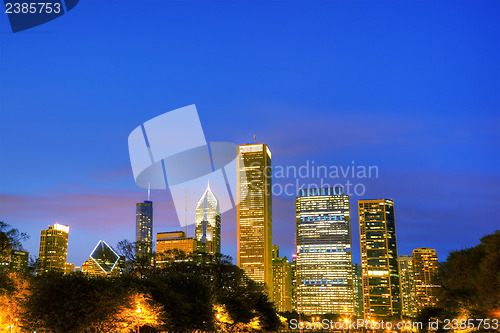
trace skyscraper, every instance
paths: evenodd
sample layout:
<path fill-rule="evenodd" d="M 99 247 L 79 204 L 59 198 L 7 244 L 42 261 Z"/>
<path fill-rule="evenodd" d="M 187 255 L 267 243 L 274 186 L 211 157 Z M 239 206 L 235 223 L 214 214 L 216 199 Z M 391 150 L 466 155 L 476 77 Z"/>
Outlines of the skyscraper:
<path fill-rule="evenodd" d="M 417 305 L 415 295 L 415 285 L 413 267 L 413 260 L 412 256 L 404 255 L 400 255 L 398 258 L 399 286 L 401 293 L 401 313 L 403 316 L 414 317 L 417 313 Z"/>
<path fill-rule="evenodd" d="M 394 204 L 393 200 L 387 199 L 375 199 L 373 200 L 358 200 L 358 204 L 360 235 L 360 244 L 362 269 L 364 314 L 365 318 L 381 318 L 389 316 L 400 316 L 400 299 L 399 280 L 397 262 L 397 251 L 396 234 L 394 210 Z"/>
<path fill-rule="evenodd" d="M 401 307 L 402 315 L 412 317 L 416 316 L 416 300 L 414 278 L 413 259 L 411 255 L 398 255 L 398 268 L 400 285 L 401 297 Z"/>
<path fill-rule="evenodd" d="M 40 272 L 55 271 L 64 272 L 65 265 L 67 258 L 68 241 L 69 231 L 69 226 L 63 225 L 56 222 L 53 226 L 49 226 L 48 230 L 41 230 L 39 253 L 39 261 L 40 265 L 39 270 Z"/>
<path fill-rule="evenodd" d="M 137 254 L 143 255 L 152 253 L 153 231 L 153 206 L 152 201 L 149 200 L 149 194 L 148 199 L 142 203 L 136 203 L 136 230 Z"/>
<path fill-rule="evenodd" d="M 349 196 L 343 194 L 343 187 L 306 189 L 300 190 L 300 196 L 296 198 L 296 248 L 297 254 L 296 263 L 297 311 L 307 314 L 318 314 L 333 313 L 345 315 L 354 315 L 354 309 L 350 222 Z"/>
<path fill-rule="evenodd" d="M 292 310 L 296 310 L 297 308 L 297 299 L 296 292 L 297 290 L 296 285 L 297 287 L 296 280 L 296 255 L 295 252 L 292 256 L 292 262 L 290 262 L 292 279 Z"/>
<path fill-rule="evenodd" d="M 120 257 L 113 248 L 108 245 L 104 240 L 100 240 L 93 250 L 89 257 L 89 260 L 82 267 L 82 272 L 87 274 L 91 276 L 116 276 L 120 274 Z"/>
<path fill-rule="evenodd" d="M 436 250 L 428 248 L 418 248 L 413 250 L 413 264 L 416 295 L 418 310 L 420 310 L 425 307 L 432 307 L 437 305 L 437 294 L 440 287 L 437 280 L 438 266 L 438 259 Z"/>
<path fill-rule="evenodd" d="M 279 247 L 274 245 L 273 246 L 273 258 L 272 262 L 273 270 L 273 294 L 274 303 L 276 308 L 278 312 L 292 311 L 292 276 L 291 265 L 288 261 L 286 257 L 279 257 Z"/>
<path fill-rule="evenodd" d="M 11 272 L 22 272 L 27 270 L 29 261 L 29 252 L 21 250 L 11 249 L 13 250 L 8 251 L 4 257 L 0 256 L 0 273 Z"/>
<path fill-rule="evenodd" d="M 362 276 L 362 272 L 361 265 L 359 264 L 353 264 L 353 283 L 354 301 L 354 305 L 355 313 L 356 317 L 362 318 L 363 316 L 363 293 Z"/>
<path fill-rule="evenodd" d="M 221 221 L 221 215 L 218 200 L 211 190 L 209 184 L 208 185 L 204 193 L 198 202 L 196 209 L 195 222 L 195 236 L 200 248 L 198 249 L 200 252 L 204 252 L 212 254 L 220 253 Z"/>
<path fill-rule="evenodd" d="M 237 216 L 237 262 L 238 266 L 244 270 L 249 277 L 258 283 L 267 285 L 269 299 L 273 298 L 272 251 L 272 194 L 271 171 L 271 152 L 266 144 L 258 143 L 238 146 L 238 158 L 237 199 L 238 203 Z"/>

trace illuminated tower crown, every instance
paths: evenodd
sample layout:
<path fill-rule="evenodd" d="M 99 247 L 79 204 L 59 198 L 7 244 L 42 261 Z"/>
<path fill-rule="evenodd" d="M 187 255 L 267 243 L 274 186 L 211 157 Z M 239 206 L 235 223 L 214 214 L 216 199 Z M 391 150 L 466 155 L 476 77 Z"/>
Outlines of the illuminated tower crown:
<path fill-rule="evenodd" d="M 210 189 L 210 184 L 208 183 L 207 188 L 197 204 L 195 220 L 196 232 L 196 238 L 200 245 L 198 249 L 201 252 L 206 252 L 211 254 L 220 253 L 220 228 L 221 218 L 219 202 L 217 198 Z"/>

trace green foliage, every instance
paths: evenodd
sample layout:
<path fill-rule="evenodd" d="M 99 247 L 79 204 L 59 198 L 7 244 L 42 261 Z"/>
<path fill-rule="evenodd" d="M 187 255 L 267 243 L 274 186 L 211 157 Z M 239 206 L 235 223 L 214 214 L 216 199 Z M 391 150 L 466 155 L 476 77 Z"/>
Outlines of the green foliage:
<path fill-rule="evenodd" d="M 57 273 L 48 273 L 33 277 L 30 282 L 29 295 L 23 304 L 24 312 L 22 322 L 25 328 L 38 331 L 46 330 L 57 333 L 61 332 L 85 332 L 87 327 L 98 326 L 100 323 L 110 321 L 120 308 L 125 305 L 126 296 L 128 292 L 126 286 L 113 280 L 104 278 L 90 278 L 82 274 L 76 273 L 68 275 L 64 275 Z"/>
<path fill-rule="evenodd" d="M 223 326 L 216 320 L 215 307 L 224 308 L 229 319 L 223 325 L 226 331 L 252 332 L 258 330 L 274 331 L 279 328 L 280 322 L 273 307 L 261 287 L 247 277 L 241 269 L 231 263 L 229 257 L 204 254 L 191 254 L 177 253 L 160 266 L 145 265 L 138 271 L 130 261 L 126 270 L 116 278 L 92 277 L 79 273 L 64 275 L 57 273 L 46 273 L 34 276 L 18 274 L 17 278 L 23 282 L 25 292 L 17 299 L 14 294 L 19 293 L 12 280 L 6 275 L 0 274 L 0 290 L 8 302 L 19 305 L 16 315 L 24 330 L 29 331 L 63 333 L 131 332 L 138 324 L 143 332 L 173 331 L 182 332 L 205 331 L 215 331 Z M 140 298 L 142 311 L 136 313 Z"/>
<path fill-rule="evenodd" d="M 495 231 L 494 233 L 483 237 L 480 244 L 475 247 L 452 252 L 449 255 L 446 261 L 440 265 L 440 282 L 442 286 L 442 292 L 440 296 L 440 307 L 447 310 L 456 315 L 460 314 L 469 316 L 471 318 L 487 318 L 492 316 L 492 311 L 500 311 L 500 231 Z"/>
<path fill-rule="evenodd" d="M 28 240 L 29 236 L 25 233 L 21 233 L 18 229 L 12 227 L 8 224 L 0 220 L 0 259 L 11 251 L 11 250 L 22 249 L 22 241 Z"/>

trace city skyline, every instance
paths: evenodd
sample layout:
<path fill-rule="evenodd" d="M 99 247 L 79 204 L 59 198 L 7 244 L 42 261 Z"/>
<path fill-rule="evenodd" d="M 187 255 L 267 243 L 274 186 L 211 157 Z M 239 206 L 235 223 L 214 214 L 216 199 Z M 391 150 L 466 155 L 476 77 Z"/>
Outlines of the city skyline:
<path fill-rule="evenodd" d="M 345 2 L 283 5 L 277 2 L 263 4 L 185 3 L 178 4 L 131 2 L 117 6 L 89 2 L 80 5 L 60 19 L 18 34 L 2 34 L 2 69 L 0 151 L 0 208 L 3 220 L 32 236 L 24 245 L 31 254 L 38 254 L 39 231 L 56 222 L 70 226 L 68 261 L 77 264 L 84 262 L 95 244 L 103 238 L 112 246 L 122 239 L 135 240 L 134 205 L 147 195 L 133 183 L 126 138 L 136 126 L 166 111 L 196 103 L 207 140 L 244 144 L 252 141 L 253 134 L 272 149 L 274 166 L 322 165 L 327 166 L 378 166 L 378 177 L 339 180 L 365 184 L 366 194 L 351 197 L 351 211 L 356 212 L 356 199 L 394 198 L 398 223 L 398 254 L 409 254 L 417 247 L 435 248 L 443 260 L 449 251 L 476 245 L 480 237 L 493 232 L 500 213 L 494 207 L 499 198 L 500 178 L 499 54 L 497 20 L 500 4 L 490 1 L 425 3 L 409 1 L 402 3 L 362 2 L 357 5 Z M 284 194 L 273 197 L 273 241 L 288 258 L 293 252 L 294 198 Z M 168 191 L 153 191 L 155 230 L 178 230 L 179 223 Z M 222 252 L 236 258 L 236 209 L 222 214 Z M 360 262 L 357 216 L 353 214 L 351 226 L 354 262 Z M 296 183 L 290 178 L 275 178 L 273 184 Z M 9 31 L 7 19 L 0 21 L 1 31 Z M 36 48 L 38 62 L 32 62 L 32 48 Z M 133 24 L 121 24 L 133 15 Z M 137 5 L 145 10 L 135 16 Z M 56 51 L 67 56 L 54 57 Z M 57 62 L 57 66 L 38 66 Z M 194 236 L 193 225 L 187 232 Z"/>

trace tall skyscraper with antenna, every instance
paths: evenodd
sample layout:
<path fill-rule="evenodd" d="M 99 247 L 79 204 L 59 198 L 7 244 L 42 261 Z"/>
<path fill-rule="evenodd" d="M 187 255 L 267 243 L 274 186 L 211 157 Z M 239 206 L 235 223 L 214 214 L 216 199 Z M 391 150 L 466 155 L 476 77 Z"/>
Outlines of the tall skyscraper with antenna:
<path fill-rule="evenodd" d="M 142 203 L 136 203 L 136 250 L 137 254 L 143 255 L 152 253 L 153 233 L 153 204 L 150 198 L 150 189 L 148 185 L 148 199 Z"/>
<path fill-rule="evenodd" d="M 220 253 L 220 244 L 221 216 L 219 202 L 217 198 L 210 189 L 210 184 L 208 183 L 205 192 L 197 203 L 195 219 L 195 235 L 199 245 L 199 251 L 213 254 Z"/>
<path fill-rule="evenodd" d="M 262 143 L 256 143 L 238 146 L 237 187 L 238 200 L 237 219 L 237 265 L 244 270 L 249 277 L 258 283 L 266 285 L 269 297 L 272 301 L 273 294 L 272 247 L 272 186 L 271 163 L 271 152 L 267 145 Z"/>

